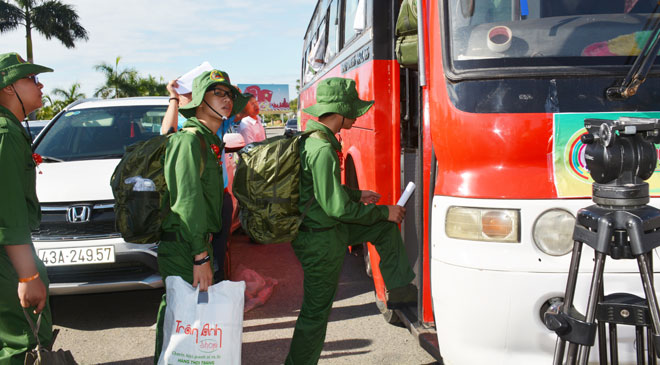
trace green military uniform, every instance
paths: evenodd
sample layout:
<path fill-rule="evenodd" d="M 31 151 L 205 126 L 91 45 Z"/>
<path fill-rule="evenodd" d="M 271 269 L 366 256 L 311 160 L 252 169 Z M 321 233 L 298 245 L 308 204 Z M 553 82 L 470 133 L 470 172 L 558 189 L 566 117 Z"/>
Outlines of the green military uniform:
<path fill-rule="evenodd" d="M 171 211 L 162 224 L 164 239 L 159 243 L 158 254 L 159 270 L 163 280 L 168 276 L 180 276 L 192 285 L 193 279 L 193 261 L 195 256 L 207 250 L 213 262 L 209 233 L 220 231 L 222 226 L 221 209 L 223 202 L 223 178 L 219 155 L 214 150 L 213 145 L 217 146 L 217 151 L 222 151 L 223 144 L 217 135 L 195 117 L 195 108 L 201 104 L 204 94 L 209 87 L 215 84 L 228 85 L 228 74 L 214 70 L 202 74 L 195 79 L 193 87 L 193 100 L 179 111 L 189 119 L 184 123 L 183 128 L 194 127 L 204 140 L 206 146 L 200 146 L 199 137 L 193 133 L 185 131 L 177 133 L 169 138 L 164 160 L 164 173 L 168 191 L 164 204 L 169 204 Z M 158 313 L 156 336 L 156 348 L 154 362 L 158 361 L 162 349 L 163 337 L 163 325 L 166 306 L 164 295 Z M 207 149 L 203 172 L 200 179 L 202 147 Z M 229 84 L 236 95 L 240 93 Z"/>
<path fill-rule="evenodd" d="M 32 245 L 31 230 L 38 228 L 41 217 L 40 207 L 36 194 L 36 183 L 35 165 L 30 144 L 31 139 L 14 114 L 4 107 L 0 105 L 0 182 L 0 294 L 0 359 L 0 364 L 23 364 L 26 351 L 36 347 L 37 343 L 26 319 L 17 294 L 19 278 L 5 250 L 5 246 L 31 244 L 34 260 L 42 282 L 48 288 L 49 282 L 45 266 L 37 256 Z M 28 75 L 52 70 L 44 67 L 24 62 L 16 53 L 0 55 L 0 88 L 10 85 L 19 79 Z M 52 341 L 52 321 L 49 303 L 45 301 L 47 306 L 43 309 L 39 337 L 41 344 L 48 347 Z M 38 316 L 32 313 L 32 308 L 26 311 L 35 323 Z"/>
<path fill-rule="evenodd" d="M 360 202 L 361 191 L 351 189 L 341 184 L 340 173 L 340 163 L 337 152 L 341 150 L 341 146 L 330 129 L 323 124 L 309 120 L 305 130 L 319 130 L 325 133 L 325 138 L 306 138 L 301 149 L 301 178 L 300 182 L 301 196 L 299 206 L 302 212 L 310 199 L 314 199 L 308 209 L 297 238 L 291 244 L 304 270 L 304 294 L 302 306 L 296 325 L 289 353 L 285 363 L 297 365 L 317 364 L 325 338 L 328 318 L 336 292 L 340 273 L 347 246 L 358 244 L 368 241 L 374 244 L 381 258 L 380 267 L 387 288 L 398 288 L 407 285 L 415 276 L 410 266 L 397 224 L 388 221 L 388 207 L 371 204 L 365 205 Z M 317 102 L 321 102 L 323 81 L 317 90 Z M 353 83 L 353 97 L 358 98 Z M 346 117 L 355 118 L 347 112 Z M 327 79 L 326 84 L 334 79 Z"/>

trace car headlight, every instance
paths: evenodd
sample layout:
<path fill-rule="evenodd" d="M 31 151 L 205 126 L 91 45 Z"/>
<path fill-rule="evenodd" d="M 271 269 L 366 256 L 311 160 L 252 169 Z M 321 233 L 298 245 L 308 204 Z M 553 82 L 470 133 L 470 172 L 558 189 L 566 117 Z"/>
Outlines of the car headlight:
<path fill-rule="evenodd" d="M 445 230 L 448 237 L 459 239 L 470 240 L 515 243 L 520 242 L 519 235 L 519 211 L 507 209 L 491 209 L 453 206 L 448 209 L 445 224 Z"/>
<path fill-rule="evenodd" d="M 575 217 L 568 211 L 561 209 L 551 209 L 541 214 L 537 219 L 533 227 L 533 239 L 537 247 L 546 254 L 554 256 L 562 256 L 572 251 L 574 243 L 572 238 L 575 222 Z"/>

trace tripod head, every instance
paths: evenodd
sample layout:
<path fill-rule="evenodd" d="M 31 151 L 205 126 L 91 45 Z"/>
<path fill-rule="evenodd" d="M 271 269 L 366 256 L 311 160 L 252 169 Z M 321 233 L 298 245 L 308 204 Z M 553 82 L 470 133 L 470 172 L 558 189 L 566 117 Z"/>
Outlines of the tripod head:
<path fill-rule="evenodd" d="M 649 185 L 644 181 L 651 177 L 656 168 L 658 157 L 655 143 L 660 143 L 660 119 L 645 118 L 621 117 L 617 120 L 591 119 L 585 119 L 584 123 L 588 133 L 581 137 L 581 142 L 586 145 L 585 156 L 587 167 L 594 181 L 593 188 L 593 200 L 597 205 L 612 207 L 630 207 L 646 205 L 649 201 Z"/>

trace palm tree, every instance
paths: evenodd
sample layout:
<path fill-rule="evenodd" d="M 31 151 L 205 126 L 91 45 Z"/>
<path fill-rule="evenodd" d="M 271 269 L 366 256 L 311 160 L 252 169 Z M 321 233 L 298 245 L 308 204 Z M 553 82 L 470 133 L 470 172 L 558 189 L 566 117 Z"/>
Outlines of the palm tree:
<path fill-rule="evenodd" d="M 10 4 L 8 0 L 4 1 L 0 0 L 0 33 L 10 31 L 16 29 L 21 25 L 25 26 L 26 32 L 26 38 L 27 58 L 29 62 L 33 62 L 32 38 L 31 33 L 33 28 L 47 39 L 54 37 L 60 41 L 65 47 L 72 48 L 75 46 L 74 41 L 79 39 L 88 40 L 87 30 L 82 27 L 78 21 L 78 16 L 71 5 L 64 4 L 57 0 L 13 0 L 18 6 Z"/>
<path fill-rule="evenodd" d="M 60 100 L 54 100 L 48 95 L 44 95 L 42 99 L 43 103 L 43 107 L 36 111 L 36 119 L 46 120 L 51 119 L 68 104 L 64 104 L 64 102 Z"/>
<path fill-rule="evenodd" d="M 140 96 L 161 96 L 168 95 L 166 87 L 167 84 L 161 76 L 159 80 L 149 74 L 146 78 L 140 77 L 138 81 L 138 90 Z"/>
<path fill-rule="evenodd" d="M 116 59 L 114 67 L 107 63 L 102 63 L 94 66 L 94 69 L 105 74 L 106 80 L 105 84 L 95 91 L 94 96 L 105 98 L 115 98 L 133 96 L 138 95 L 138 77 L 136 69 L 129 68 L 125 69 L 120 72 L 118 65 L 121 59 L 119 55 Z"/>
<path fill-rule="evenodd" d="M 80 91 L 81 87 L 80 83 L 75 83 L 67 90 L 56 88 L 52 90 L 52 94 L 62 97 L 62 102 L 65 106 L 70 104 L 77 100 L 86 98 L 86 95 Z"/>

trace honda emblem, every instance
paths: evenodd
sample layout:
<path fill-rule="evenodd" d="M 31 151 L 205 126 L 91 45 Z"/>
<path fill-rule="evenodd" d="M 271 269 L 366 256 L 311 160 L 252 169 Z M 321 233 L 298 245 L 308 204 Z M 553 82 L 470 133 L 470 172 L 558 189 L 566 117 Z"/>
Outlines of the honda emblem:
<path fill-rule="evenodd" d="M 67 212 L 66 219 L 68 223 L 82 223 L 89 222 L 91 214 L 91 207 L 84 205 L 82 206 L 72 206 L 68 208 Z"/>

